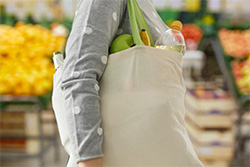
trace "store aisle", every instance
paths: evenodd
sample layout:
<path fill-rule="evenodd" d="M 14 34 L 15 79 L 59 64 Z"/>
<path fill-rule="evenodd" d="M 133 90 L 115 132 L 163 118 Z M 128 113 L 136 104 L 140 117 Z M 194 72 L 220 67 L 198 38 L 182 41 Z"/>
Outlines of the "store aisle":
<path fill-rule="evenodd" d="M 68 157 L 66 152 L 64 151 L 62 145 L 61 147 L 60 142 L 58 138 L 59 146 L 59 158 L 58 162 L 55 162 L 55 155 L 54 151 L 55 151 L 54 147 L 51 147 L 48 151 L 46 155 L 45 153 L 45 167 L 61 167 L 66 166 L 67 157 Z M 39 167 L 39 159 L 37 158 L 22 158 L 16 159 L 18 158 L 15 158 L 11 159 L 1 159 L 0 164 L 1 167 Z"/>

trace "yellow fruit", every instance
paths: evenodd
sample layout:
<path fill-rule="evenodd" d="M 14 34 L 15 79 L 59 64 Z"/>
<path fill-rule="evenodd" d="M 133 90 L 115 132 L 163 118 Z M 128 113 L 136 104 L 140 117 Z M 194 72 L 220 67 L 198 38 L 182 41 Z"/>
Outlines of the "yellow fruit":
<path fill-rule="evenodd" d="M 150 41 L 147 31 L 144 29 L 142 29 L 140 33 L 140 35 L 141 39 L 146 46 L 150 46 Z"/>
<path fill-rule="evenodd" d="M 20 22 L 14 27 L 4 25 L 0 25 L 0 67 L 0 94 L 28 95 L 42 95 L 52 90 L 53 75 L 54 71 L 53 64 L 51 58 L 54 52 L 60 50 L 62 51 L 64 48 L 66 37 L 58 37 L 53 35 L 52 31 L 38 25 L 25 24 Z"/>

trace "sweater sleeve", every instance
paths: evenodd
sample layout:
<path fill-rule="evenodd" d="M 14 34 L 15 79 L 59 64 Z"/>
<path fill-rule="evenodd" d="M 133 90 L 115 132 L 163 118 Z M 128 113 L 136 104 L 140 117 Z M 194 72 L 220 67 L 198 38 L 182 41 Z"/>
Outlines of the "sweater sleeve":
<path fill-rule="evenodd" d="M 66 56 L 63 69 L 62 84 L 62 88 L 65 100 L 65 104 L 64 104 L 67 115 L 67 124 L 70 135 L 70 141 L 73 146 L 73 150 L 72 154 L 76 157 L 77 162 L 104 156 L 102 150 L 103 134 L 103 130 L 101 126 L 100 100 L 99 91 L 99 81 L 103 73 L 107 63 L 109 47 L 115 35 L 123 16 L 125 9 L 125 0 L 78 0 L 77 8 L 71 32 L 66 45 Z"/>

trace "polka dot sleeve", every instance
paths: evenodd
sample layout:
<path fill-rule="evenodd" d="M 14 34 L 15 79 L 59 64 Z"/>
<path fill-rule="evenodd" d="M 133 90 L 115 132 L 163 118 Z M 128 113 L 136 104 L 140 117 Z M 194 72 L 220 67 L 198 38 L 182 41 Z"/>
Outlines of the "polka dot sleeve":
<path fill-rule="evenodd" d="M 126 0 L 79 0 L 78 3 L 71 33 L 68 39 L 66 47 L 66 57 L 64 65 L 62 84 L 62 88 L 64 95 L 65 101 L 64 105 L 67 113 L 67 123 L 70 133 L 70 141 L 73 145 L 74 149 L 73 155 L 77 158 L 77 162 L 104 156 L 102 150 L 103 132 L 101 125 L 99 86 L 98 82 L 103 74 L 108 58 L 108 50 L 111 43 L 116 34 L 118 28 L 126 8 Z"/>

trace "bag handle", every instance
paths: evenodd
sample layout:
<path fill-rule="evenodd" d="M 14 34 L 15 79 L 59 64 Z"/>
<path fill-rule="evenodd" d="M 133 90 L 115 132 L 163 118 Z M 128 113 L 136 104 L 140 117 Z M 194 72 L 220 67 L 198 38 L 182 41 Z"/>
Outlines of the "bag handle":
<path fill-rule="evenodd" d="M 154 44 L 152 36 L 147 23 L 141 10 L 136 0 L 127 0 L 127 6 L 128 10 L 129 18 L 130 21 L 132 34 L 135 45 L 144 45 L 143 41 L 141 39 L 139 33 L 138 28 L 138 26 L 140 30 L 145 29 L 147 31 L 149 38 L 151 47 L 152 46 L 154 46 Z"/>

